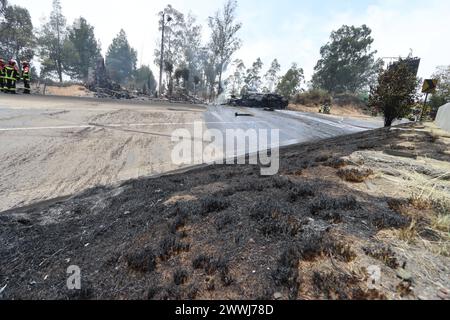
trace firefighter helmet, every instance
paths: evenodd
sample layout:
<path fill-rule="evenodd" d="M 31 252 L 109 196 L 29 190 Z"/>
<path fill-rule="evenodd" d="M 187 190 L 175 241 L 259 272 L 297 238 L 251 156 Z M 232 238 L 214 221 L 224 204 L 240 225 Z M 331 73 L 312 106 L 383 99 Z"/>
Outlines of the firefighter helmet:
<path fill-rule="evenodd" d="M 27 61 L 23 61 L 22 64 L 24 67 L 28 67 L 29 66 L 29 62 Z"/>

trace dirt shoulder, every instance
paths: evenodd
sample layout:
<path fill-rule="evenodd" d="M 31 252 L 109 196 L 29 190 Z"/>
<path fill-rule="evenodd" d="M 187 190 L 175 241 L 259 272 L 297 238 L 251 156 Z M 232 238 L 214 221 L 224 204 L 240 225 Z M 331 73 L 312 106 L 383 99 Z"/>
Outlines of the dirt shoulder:
<path fill-rule="evenodd" d="M 336 299 L 447 299 L 450 286 L 449 230 L 450 186 L 450 136 L 439 131 L 434 127 L 404 126 L 390 130 L 384 129 L 290 147 L 281 152 L 281 168 L 278 176 L 262 177 L 258 166 L 213 166 L 181 174 L 129 181 L 117 188 L 95 188 L 68 200 L 0 214 L 0 286 L 2 299 Z M 72 265 L 80 266 L 82 274 L 82 291 L 71 291 L 66 288 L 67 268 Z M 371 284 L 369 273 L 381 273 L 381 279 Z"/>
<path fill-rule="evenodd" d="M 50 95 L 69 97 L 95 97 L 94 92 L 89 91 L 85 86 L 79 85 L 71 85 L 69 86 L 47 86 L 45 89 L 45 94 Z M 40 87 L 36 88 L 35 92 L 39 93 L 43 93 L 44 87 L 41 83 Z"/>
<path fill-rule="evenodd" d="M 333 105 L 331 108 L 331 115 L 342 116 L 357 118 L 371 118 L 371 115 L 365 110 L 360 107 L 352 105 L 338 106 L 340 105 Z M 291 104 L 288 106 L 288 110 L 304 112 L 313 113 L 319 113 L 320 106 L 316 106 L 296 104 Z"/>

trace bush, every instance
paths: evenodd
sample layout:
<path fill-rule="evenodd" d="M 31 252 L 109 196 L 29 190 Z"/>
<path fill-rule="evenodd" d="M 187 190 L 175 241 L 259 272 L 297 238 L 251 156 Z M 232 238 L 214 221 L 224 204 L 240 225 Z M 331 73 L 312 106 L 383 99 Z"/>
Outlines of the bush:
<path fill-rule="evenodd" d="M 333 104 L 337 105 L 338 106 L 344 106 L 351 105 L 359 107 L 367 107 L 368 101 L 368 95 L 361 94 L 345 93 L 341 93 L 343 94 L 338 94 L 333 97 Z"/>
<path fill-rule="evenodd" d="M 294 103 L 309 106 L 319 106 L 327 104 L 331 104 L 332 100 L 332 98 L 331 94 L 324 90 L 318 89 L 313 89 L 308 91 L 298 94 L 294 97 Z"/>
<path fill-rule="evenodd" d="M 385 127 L 392 127 L 394 120 L 403 118 L 409 115 L 413 106 L 418 99 L 418 90 L 419 82 L 415 72 L 411 68 L 411 64 L 418 60 L 415 58 L 408 57 L 407 59 L 402 59 L 385 70 L 381 70 L 378 79 L 378 85 L 372 88 L 369 100 L 369 106 L 382 112 L 384 116 Z"/>

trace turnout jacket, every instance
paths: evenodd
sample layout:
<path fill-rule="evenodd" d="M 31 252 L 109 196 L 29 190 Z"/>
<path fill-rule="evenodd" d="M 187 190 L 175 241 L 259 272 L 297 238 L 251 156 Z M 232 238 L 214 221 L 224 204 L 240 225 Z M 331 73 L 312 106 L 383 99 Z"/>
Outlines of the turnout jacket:
<path fill-rule="evenodd" d="M 25 80 L 30 81 L 30 68 L 28 67 L 24 67 L 23 70 L 22 75 L 22 79 Z"/>
<path fill-rule="evenodd" d="M 5 74 L 4 79 L 7 80 L 11 80 L 16 81 L 20 79 L 19 71 L 17 70 L 18 69 L 9 65 L 8 64 L 5 68 Z"/>
<path fill-rule="evenodd" d="M 5 68 L 6 66 L 5 65 L 1 66 L 0 64 L 0 80 L 3 80 L 5 76 Z"/>

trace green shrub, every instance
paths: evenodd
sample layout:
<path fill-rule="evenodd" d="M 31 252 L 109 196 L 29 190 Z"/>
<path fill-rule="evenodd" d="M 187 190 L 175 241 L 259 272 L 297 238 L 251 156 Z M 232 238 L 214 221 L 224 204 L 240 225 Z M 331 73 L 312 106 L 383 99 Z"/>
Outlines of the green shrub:
<path fill-rule="evenodd" d="M 361 94 L 345 93 L 341 93 L 343 94 L 338 94 L 333 97 L 333 104 L 337 105 L 338 106 L 344 106 L 351 105 L 359 107 L 366 107 L 368 103 L 368 95 Z"/>

